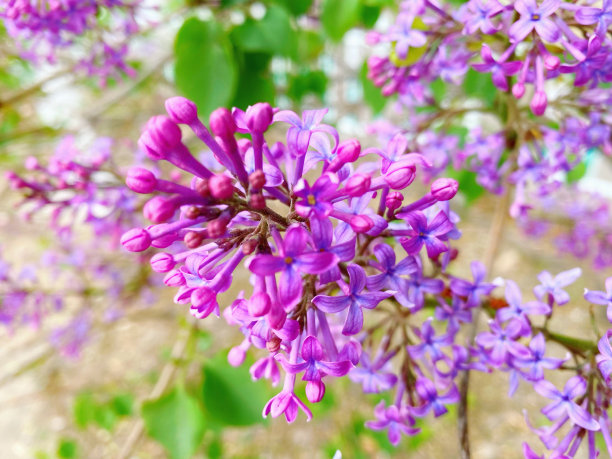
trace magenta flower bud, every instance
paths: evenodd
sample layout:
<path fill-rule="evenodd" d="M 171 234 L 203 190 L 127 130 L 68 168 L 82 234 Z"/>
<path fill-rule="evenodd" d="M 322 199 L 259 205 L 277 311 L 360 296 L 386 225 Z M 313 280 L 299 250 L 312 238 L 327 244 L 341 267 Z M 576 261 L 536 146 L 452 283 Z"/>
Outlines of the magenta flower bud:
<path fill-rule="evenodd" d="M 512 93 L 516 99 L 518 99 L 522 98 L 525 92 L 525 85 L 522 83 L 518 82 L 513 85 L 512 89 Z"/>
<path fill-rule="evenodd" d="M 34 170 L 38 169 L 39 165 L 39 163 L 36 157 L 32 156 L 28 156 L 25 161 L 24 164 L 26 169 L 29 170 Z"/>
<path fill-rule="evenodd" d="M 546 109 L 547 105 L 547 97 L 545 91 L 536 91 L 531 101 L 530 106 L 532 111 L 534 115 L 539 116 L 543 115 Z"/>
<path fill-rule="evenodd" d="M 250 207 L 254 209 L 264 209 L 266 206 L 266 201 L 264 196 L 260 193 L 254 193 L 250 195 L 249 203 Z"/>
<path fill-rule="evenodd" d="M 548 54 L 544 59 L 544 66 L 549 70 L 556 70 L 560 65 L 560 59 L 556 56 Z"/>
<path fill-rule="evenodd" d="M 228 362 L 231 366 L 238 367 L 243 363 L 246 357 L 246 353 L 244 349 L 240 346 L 235 346 L 229 351 L 228 356 Z"/>
<path fill-rule="evenodd" d="M 371 184 L 371 179 L 370 175 L 358 173 L 350 177 L 346 184 L 344 190 L 349 196 L 353 197 L 357 197 L 361 196 L 367 192 L 370 188 Z"/>
<path fill-rule="evenodd" d="M 218 199 L 227 199 L 231 198 L 234 192 L 233 184 L 231 178 L 225 175 L 218 174 L 211 177 L 208 181 L 209 188 L 212 196 Z"/>
<path fill-rule="evenodd" d="M 256 104 L 248 108 L 245 115 L 247 127 L 251 132 L 262 133 L 266 131 L 273 120 L 273 110 L 269 103 L 256 103 Z"/>
<path fill-rule="evenodd" d="M 252 239 L 245 241 L 242 245 L 242 251 L 245 255 L 249 255 L 252 254 L 257 247 L 258 243 L 256 239 Z"/>
<path fill-rule="evenodd" d="M 252 188 L 256 189 L 260 189 L 264 187 L 266 182 L 266 178 L 264 172 L 261 170 L 255 170 L 254 172 L 249 175 L 249 182 Z"/>
<path fill-rule="evenodd" d="M 221 107 L 211 113 L 209 120 L 211 130 L 215 136 L 218 136 L 222 138 L 233 136 L 237 128 L 233 117 L 230 111 L 227 108 Z"/>
<path fill-rule="evenodd" d="M 387 208 L 391 211 L 395 211 L 396 210 L 400 207 L 402 203 L 404 198 L 402 194 L 398 192 L 394 191 L 391 191 L 387 196 L 385 200 L 385 204 Z"/>
<path fill-rule="evenodd" d="M 397 190 L 405 188 L 411 184 L 415 178 L 416 174 L 416 167 L 413 165 L 400 162 L 394 162 L 389 168 L 384 177 L 385 182 L 393 189 Z"/>
<path fill-rule="evenodd" d="M 247 304 L 248 310 L 250 315 L 254 317 L 260 317 L 266 315 L 270 311 L 271 305 L 271 301 L 269 295 L 265 291 L 261 291 L 254 294 L 250 299 Z"/>
<path fill-rule="evenodd" d="M 218 304 L 216 298 L 216 292 L 210 288 L 205 286 L 197 288 L 193 291 L 190 298 L 192 303 L 191 312 L 196 318 L 200 319 L 208 317 L 211 313 L 215 312 L 218 316 Z"/>
<path fill-rule="evenodd" d="M 359 142 L 355 139 L 351 139 L 340 143 L 337 150 L 337 157 L 343 164 L 355 162 L 359 158 L 361 151 L 361 146 Z"/>
<path fill-rule="evenodd" d="M 199 232 L 194 231 L 190 231 L 185 234 L 185 235 L 183 240 L 187 248 L 192 249 L 194 249 L 200 246 L 204 238 L 202 234 Z"/>
<path fill-rule="evenodd" d="M 207 226 L 207 233 L 210 238 L 218 238 L 222 236 L 225 232 L 227 227 L 228 222 L 226 218 L 220 217 L 209 222 Z"/>
<path fill-rule="evenodd" d="M 201 214 L 201 209 L 197 206 L 189 206 L 184 210 L 183 214 L 187 219 L 191 219 L 192 220 L 197 218 L 202 215 Z"/>
<path fill-rule="evenodd" d="M 143 194 L 148 194 L 153 192 L 157 185 L 157 179 L 151 171 L 141 167 L 133 167 L 129 169 L 126 179 L 126 184 L 132 191 Z"/>
<path fill-rule="evenodd" d="M 457 193 L 459 185 L 457 181 L 453 179 L 449 178 L 439 178 L 432 183 L 431 188 L 431 192 L 434 198 L 438 201 L 447 201 L 453 198 Z"/>
<path fill-rule="evenodd" d="M 268 322 L 270 326 L 274 329 L 278 330 L 282 329 L 287 319 L 287 315 L 283 308 L 277 305 L 275 307 L 271 307 L 269 312 L 267 315 Z"/>
<path fill-rule="evenodd" d="M 151 118 L 146 125 L 145 130 L 141 135 L 139 139 L 138 144 L 145 152 L 150 157 L 155 160 L 165 159 L 170 151 L 174 149 L 180 144 L 182 136 L 180 128 L 167 117 L 159 115 Z"/>
<path fill-rule="evenodd" d="M 149 233 L 145 229 L 139 228 L 135 228 L 130 230 L 123 234 L 120 240 L 121 244 L 130 252 L 140 252 L 145 250 L 150 247 L 151 243 L 151 238 Z"/>
<path fill-rule="evenodd" d="M 197 120 L 197 107 L 195 103 L 190 100 L 183 97 L 173 97 L 165 100 L 165 107 L 169 116 L 174 123 L 183 124 L 190 124 Z"/>
<path fill-rule="evenodd" d="M 172 255 L 164 252 L 161 252 L 156 254 L 151 258 L 150 263 L 153 270 L 160 273 L 165 273 L 170 271 L 175 267 L 176 263 Z"/>
<path fill-rule="evenodd" d="M 179 271 L 174 269 L 167 273 L 163 280 L 164 284 L 170 287 L 177 287 L 187 284 L 183 274 Z"/>
<path fill-rule="evenodd" d="M 250 139 L 244 138 L 242 138 L 237 140 L 237 145 L 240 153 L 243 155 L 248 151 L 248 149 L 252 147 L 252 143 Z"/>
<path fill-rule="evenodd" d="M 168 225 L 166 222 L 161 224 L 148 226 L 146 229 L 150 232 L 150 234 L 154 231 L 155 233 L 151 245 L 157 248 L 166 248 L 179 239 L 178 232 L 174 231 L 169 232 L 160 236 L 156 235 L 167 229 Z"/>
<path fill-rule="evenodd" d="M 203 179 L 199 178 L 196 183 L 195 188 L 196 191 L 203 197 L 209 197 L 210 195 L 210 189 L 208 179 Z"/>
<path fill-rule="evenodd" d="M 280 349 L 281 344 L 282 340 L 279 338 L 275 336 L 273 336 L 270 340 L 266 342 L 266 349 L 271 353 L 275 353 L 279 351 Z"/>
<path fill-rule="evenodd" d="M 160 196 L 155 196 L 146 203 L 143 208 L 143 215 L 149 220 L 155 223 L 162 223 L 172 218 L 176 210 L 174 202 L 167 198 Z"/>
<path fill-rule="evenodd" d="M 374 227 L 374 223 L 370 217 L 363 215 L 356 215 L 351 217 L 349 223 L 351 227 L 355 233 L 365 233 L 370 230 Z"/>
<path fill-rule="evenodd" d="M 308 381 L 305 390 L 307 398 L 311 403 L 317 403 L 321 401 L 324 396 L 325 392 L 325 384 L 320 380 L 316 380 L 314 381 Z"/>

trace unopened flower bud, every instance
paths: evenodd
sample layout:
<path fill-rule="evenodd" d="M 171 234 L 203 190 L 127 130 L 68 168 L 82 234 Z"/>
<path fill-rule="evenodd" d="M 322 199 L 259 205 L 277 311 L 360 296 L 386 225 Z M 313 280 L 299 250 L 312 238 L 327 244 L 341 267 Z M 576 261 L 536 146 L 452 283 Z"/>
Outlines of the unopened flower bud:
<path fill-rule="evenodd" d="M 254 317 L 260 317 L 266 315 L 270 311 L 271 305 L 271 301 L 269 295 L 264 291 L 259 291 L 253 295 L 250 299 L 247 304 L 248 310 L 250 315 Z"/>
<path fill-rule="evenodd" d="M 143 208 L 143 215 L 149 220 L 155 223 L 162 223 L 172 218 L 176 210 L 174 202 L 167 198 L 160 196 L 155 196 L 146 203 Z"/>
<path fill-rule="evenodd" d="M 178 233 L 175 231 L 166 232 L 166 233 L 160 236 L 155 235 L 166 231 L 169 224 L 163 223 L 156 225 L 152 225 L 146 228 L 154 237 L 151 243 L 152 246 L 158 248 L 166 248 L 179 239 Z"/>
<path fill-rule="evenodd" d="M 405 188 L 411 184 L 415 178 L 416 174 L 416 168 L 413 164 L 408 164 L 400 162 L 392 163 L 384 177 L 385 181 L 391 188 L 396 190 Z"/>
<path fill-rule="evenodd" d="M 356 215 L 351 218 L 349 224 L 355 233 L 366 233 L 374 227 L 374 223 L 370 217 L 363 215 Z"/>
<path fill-rule="evenodd" d="M 214 239 L 222 236 L 226 232 L 228 222 L 226 218 L 220 217 L 213 220 L 208 223 L 207 228 L 207 232 L 209 237 Z"/>
<path fill-rule="evenodd" d="M 547 97 L 545 91 L 536 91 L 531 101 L 530 106 L 532 111 L 534 115 L 539 116 L 543 115 L 546 110 L 547 104 Z"/>
<path fill-rule="evenodd" d="M 259 193 L 252 193 L 249 200 L 249 206 L 254 209 L 264 209 L 266 206 L 266 202 L 264 197 L 263 194 Z"/>
<path fill-rule="evenodd" d="M 371 177 L 366 174 L 359 173 L 354 175 L 349 178 L 344 189 L 350 197 L 359 197 L 363 195 L 370 189 L 371 183 Z"/>
<path fill-rule="evenodd" d="M 391 211 L 395 211 L 396 210 L 400 207 L 402 203 L 404 198 L 402 194 L 396 191 L 393 191 L 389 193 L 385 199 L 385 204 L 387 208 Z"/>
<path fill-rule="evenodd" d="M 184 238 L 184 242 L 187 248 L 192 249 L 199 247 L 204 239 L 202 234 L 199 232 L 194 231 L 190 231 L 185 234 Z"/>
<path fill-rule="evenodd" d="M 153 270 L 157 272 L 162 273 L 168 272 L 172 270 L 176 264 L 175 260 L 171 254 L 162 252 L 156 254 L 151 258 L 150 263 Z"/>
<path fill-rule="evenodd" d="M 317 403 L 321 401 L 324 396 L 325 392 L 325 384 L 320 380 L 316 380 L 314 381 L 308 381 L 306 385 L 306 389 L 305 390 L 307 398 L 311 403 Z"/>
<path fill-rule="evenodd" d="M 437 201 L 447 201 L 453 198 L 457 193 L 459 186 L 458 182 L 456 180 L 449 178 L 439 178 L 432 183 L 431 188 L 431 192 L 434 197 Z"/>
<path fill-rule="evenodd" d="M 212 196 L 218 199 L 222 199 L 222 200 L 231 198 L 234 192 L 233 184 L 231 178 L 225 175 L 218 174 L 211 177 L 208 182 L 210 190 Z"/>
<path fill-rule="evenodd" d="M 229 351 L 228 356 L 228 362 L 231 366 L 238 367 L 244 362 L 246 355 L 245 350 L 240 346 L 235 346 Z"/>
<path fill-rule="evenodd" d="M 230 111 L 226 108 L 220 107 L 213 111 L 210 116 L 209 120 L 211 131 L 217 136 L 224 138 L 232 136 L 236 131 L 236 127 L 234 119 Z"/>
<path fill-rule="evenodd" d="M 164 284 L 170 287 L 176 287 L 180 286 L 185 285 L 186 281 L 183 274 L 179 270 L 173 269 L 167 273 L 163 280 Z"/>
<path fill-rule="evenodd" d="M 513 85 L 512 89 L 512 93 L 516 99 L 518 99 L 522 98 L 525 92 L 525 85 L 522 83 L 518 82 Z"/>
<path fill-rule="evenodd" d="M 201 215 L 200 208 L 197 206 L 189 206 L 184 210 L 183 215 L 188 219 L 192 219 L 192 220 L 197 218 Z"/>
<path fill-rule="evenodd" d="M 126 179 L 126 184 L 132 191 L 143 194 L 147 194 L 151 193 L 156 189 L 157 183 L 157 179 L 151 171 L 141 167 L 134 167 L 129 169 Z"/>
<path fill-rule="evenodd" d="M 195 188 L 196 191 L 203 197 L 209 197 L 211 193 L 210 194 L 210 189 L 208 180 L 206 179 L 199 178 L 196 183 Z"/>
<path fill-rule="evenodd" d="M 266 182 L 266 178 L 264 173 L 262 170 L 258 169 L 249 175 L 249 183 L 252 188 L 256 189 L 260 189 L 264 187 Z"/>
<path fill-rule="evenodd" d="M 279 351 L 281 343 L 281 339 L 275 336 L 270 339 L 270 340 L 266 342 L 266 347 L 269 352 L 274 353 Z"/>
<path fill-rule="evenodd" d="M 151 238 L 149 233 L 145 229 L 139 228 L 135 228 L 130 230 L 123 234 L 120 241 L 123 246 L 129 251 L 134 252 L 140 252 L 145 250 L 150 247 L 151 243 Z"/>
<path fill-rule="evenodd" d="M 255 239 L 249 239 L 243 243 L 241 247 L 243 254 L 248 255 L 252 254 L 256 248 L 258 243 Z"/>
<path fill-rule="evenodd" d="M 544 59 L 544 66 L 545 66 L 547 70 L 556 70 L 560 65 L 560 60 L 557 56 L 551 55 L 547 55 Z"/>
<path fill-rule="evenodd" d="M 159 115 L 152 117 L 146 125 L 146 129 L 140 137 L 138 144 L 152 159 L 157 160 L 165 159 L 170 151 L 174 149 L 180 144 L 182 135 L 180 128 L 167 117 Z"/>
<path fill-rule="evenodd" d="M 262 133 L 266 131 L 273 120 L 273 110 L 269 103 L 257 103 L 247 109 L 245 118 L 248 129 L 252 132 Z"/>
<path fill-rule="evenodd" d="M 337 157 L 343 164 L 355 162 L 359 158 L 361 151 L 361 146 L 359 142 L 355 139 L 351 139 L 340 143 L 337 150 Z"/>
<path fill-rule="evenodd" d="M 197 107 L 195 103 L 190 100 L 183 97 L 173 97 L 166 100 L 165 105 L 166 111 L 173 122 L 181 124 L 190 124 L 197 120 Z"/>

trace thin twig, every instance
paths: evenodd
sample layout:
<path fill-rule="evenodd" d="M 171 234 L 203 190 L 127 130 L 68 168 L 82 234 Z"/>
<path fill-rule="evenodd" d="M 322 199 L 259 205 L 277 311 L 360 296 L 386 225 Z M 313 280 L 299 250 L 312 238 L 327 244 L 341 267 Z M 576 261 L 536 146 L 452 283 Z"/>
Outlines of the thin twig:
<path fill-rule="evenodd" d="M 170 361 L 164 367 L 156 383 L 147 400 L 152 400 L 158 398 L 164 393 L 171 383 L 176 372 L 187 349 L 187 345 L 194 336 L 198 329 L 198 322 L 194 322 L 190 328 L 188 333 L 185 333 L 177 339 L 172 348 Z M 128 459 L 139 441 L 144 431 L 144 421 L 139 418 L 134 425 L 123 446 L 118 456 L 119 459 Z"/>
<path fill-rule="evenodd" d="M 489 235 L 489 239 L 484 256 L 484 265 L 490 279 L 504 230 L 504 224 L 508 210 L 509 198 L 510 194 L 507 188 L 499 203 L 496 207 Z M 461 376 L 459 384 L 460 399 L 458 407 L 458 429 L 461 459 L 468 459 L 471 457 L 469 436 L 467 397 L 469 389 L 469 384 L 470 370 L 464 370 Z M 477 331 L 480 313 L 480 307 L 475 309 L 473 321 L 471 325 L 469 337 L 469 345 L 473 344 Z"/>

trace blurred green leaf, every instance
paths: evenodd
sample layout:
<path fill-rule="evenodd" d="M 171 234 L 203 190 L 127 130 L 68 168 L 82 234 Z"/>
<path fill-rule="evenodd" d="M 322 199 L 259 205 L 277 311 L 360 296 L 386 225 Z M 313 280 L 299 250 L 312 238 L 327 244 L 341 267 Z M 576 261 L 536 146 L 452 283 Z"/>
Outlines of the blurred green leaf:
<path fill-rule="evenodd" d="M 298 59 L 301 63 L 316 59 L 324 49 L 325 41 L 323 37 L 319 32 L 311 30 L 298 30 L 298 47 L 297 49 Z"/>
<path fill-rule="evenodd" d="M 498 92 L 492 81 L 490 73 L 481 73 L 470 68 L 465 77 L 463 85 L 463 89 L 468 97 L 474 97 L 482 100 L 485 104 L 485 106 L 492 107 Z"/>
<path fill-rule="evenodd" d="M 277 3 L 282 5 L 293 15 L 297 17 L 307 13 L 313 2 L 313 0 L 273 0 Z"/>
<path fill-rule="evenodd" d="M 251 379 L 248 369 L 244 366 L 236 368 L 229 365 L 225 356 L 220 354 L 205 363 L 203 370 L 204 381 L 202 387 L 204 406 L 209 419 L 221 425 L 238 426 L 246 426 L 263 422 L 262 410 L 269 399 L 265 384 L 261 381 L 254 383 Z"/>
<path fill-rule="evenodd" d="M 175 70 L 176 85 L 183 94 L 194 101 L 198 106 L 200 114 L 205 117 L 215 108 L 228 105 L 234 96 L 237 82 L 237 70 L 231 45 L 225 33 L 219 24 L 212 21 L 204 22 L 196 18 L 190 18 L 185 21 L 177 34 L 175 44 L 175 53 L 176 57 Z"/>
<path fill-rule="evenodd" d="M 91 394 L 92 393 L 84 392 L 77 395 L 75 398 L 73 406 L 73 416 L 75 424 L 80 428 L 85 428 L 88 424 L 94 420 L 94 416 L 96 409 L 96 403 Z"/>
<path fill-rule="evenodd" d="M 587 171 L 587 166 L 586 162 L 581 162 L 575 167 L 567 173 L 567 179 L 568 183 L 574 183 L 578 181 L 585 176 L 585 175 Z"/>
<path fill-rule="evenodd" d="M 441 104 L 445 96 L 446 92 L 446 83 L 440 78 L 435 79 L 430 85 L 431 90 L 435 101 L 437 105 Z"/>
<path fill-rule="evenodd" d="M 115 427 L 117 420 L 117 416 L 111 407 L 107 405 L 98 405 L 94 413 L 94 422 L 102 428 L 106 430 L 111 431 Z"/>
<path fill-rule="evenodd" d="M 468 204 L 473 202 L 481 196 L 485 191 L 483 187 L 477 183 L 477 175 L 475 172 L 467 171 L 456 171 L 449 168 L 444 176 L 456 179 L 459 183 L 459 193 L 463 194 Z"/>
<path fill-rule="evenodd" d="M 380 15 L 382 8 L 379 6 L 370 6 L 364 4 L 360 9 L 360 15 L 361 23 L 367 28 L 372 28 L 377 21 Z"/>
<path fill-rule="evenodd" d="M 368 68 L 366 63 L 364 63 L 360 72 L 360 79 L 363 89 L 363 94 L 364 100 L 371 108 L 374 114 L 380 113 L 387 103 L 388 99 L 382 95 L 381 89 L 375 86 L 367 77 Z"/>
<path fill-rule="evenodd" d="M 256 51 L 285 56 L 296 56 L 297 38 L 296 32 L 291 23 L 291 18 L 284 8 L 277 6 L 270 6 L 261 20 L 257 20 L 250 18 L 238 27 L 234 28 L 231 34 L 234 43 L 245 51 Z"/>
<path fill-rule="evenodd" d="M 265 102 L 274 103 L 275 95 L 275 87 L 270 76 L 259 74 L 250 74 L 247 72 L 241 72 L 236 94 L 231 104 L 233 106 L 244 109 L 258 102 Z"/>
<path fill-rule="evenodd" d="M 360 9 L 361 5 L 359 0 L 324 0 L 322 5 L 321 20 L 324 31 L 333 41 L 340 41 L 347 31 L 359 23 L 360 19 Z"/>
<path fill-rule="evenodd" d="M 308 94 L 313 94 L 317 96 L 322 100 L 326 90 L 328 81 L 327 77 L 324 72 L 318 70 L 314 71 L 306 70 L 290 77 L 288 92 L 289 97 L 296 102 L 300 103 L 304 96 Z"/>
<path fill-rule="evenodd" d="M 172 459 L 188 459 L 195 453 L 203 438 L 205 423 L 203 413 L 196 399 L 190 395 L 181 387 L 176 387 L 173 391 L 154 401 L 145 402 L 142 407 L 142 415 L 149 435 L 164 446 Z"/>
<path fill-rule="evenodd" d="M 64 459 L 75 459 L 78 455 L 78 445 L 74 440 L 66 438 L 61 438 L 58 445 L 57 452 L 57 457 Z"/>
<path fill-rule="evenodd" d="M 128 416 L 132 414 L 133 410 L 133 395 L 125 393 L 127 394 L 119 394 L 113 397 L 111 401 L 111 405 L 114 412 L 116 414 L 119 416 Z"/>

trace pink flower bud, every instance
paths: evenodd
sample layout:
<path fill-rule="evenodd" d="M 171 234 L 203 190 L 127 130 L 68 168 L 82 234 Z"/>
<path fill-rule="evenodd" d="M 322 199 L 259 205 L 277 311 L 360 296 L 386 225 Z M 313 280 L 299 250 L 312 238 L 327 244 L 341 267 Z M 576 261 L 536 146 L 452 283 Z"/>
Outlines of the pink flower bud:
<path fill-rule="evenodd" d="M 404 198 L 402 194 L 398 192 L 394 191 L 391 191 L 387 196 L 385 200 L 385 204 L 387 208 L 393 211 L 397 210 L 401 205 L 403 201 Z"/>
<path fill-rule="evenodd" d="M 182 136 L 180 128 L 167 117 L 159 115 L 151 118 L 147 123 L 144 131 L 140 137 L 138 144 L 152 159 L 157 160 L 165 159 L 170 151 L 174 149 L 180 144 Z"/>
<path fill-rule="evenodd" d="M 305 390 L 307 398 L 311 403 L 317 403 L 321 401 L 324 396 L 325 392 L 325 384 L 320 380 L 316 381 L 308 381 Z"/>
<path fill-rule="evenodd" d="M 203 197 L 209 197 L 210 195 L 210 189 L 208 180 L 199 178 L 196 183 L 195 188 L 196 191 Z"/>
<path fill-rule="evenodd" d="M 247 304 L 248 310 L 250 315 L 254 317 L 260 317 L 266 315 L 270 310 L 271 305 L 271 301 L 269 295 L 264 291 L 259 291 L 253 295 L 250 299 Z"/>
<path fill-rule="evenodd" d="M 143 208 L 143 215 L 149 220 L 155 223 L 162 223 L 172 218 L 175 212 L 175 205 L 173 201 L 167 198 L 160 196 L 155 196 L 146 203 Z"/>
<path fill-rule="evenodd" d="M 273 336 L 270 340 L 266 342 L 266 349 L 271 353 L 275 353 L 279 351 L 281 343 L 281 339 L 275 336 Z"/>
<path fill-rule="evenodd" d="M 439 178 L 432 183 L 431 188 L 431 192 L 434 197 L 437 201 L 447 201 L 453 198 L 457 193 L 459 185 L 457 181 L 453 179 L 449 178 Z"/>
<path fill-rule="evenodd" d="M 349 223 L 354 232 L 359 233 L 366 233 L 374 227 L 374 223 L 370 217 L 363 215 L 356 215 L 351 218 Z"/>
<path fill-rule="evenodd" d="M 218 199 L 227 199 L 231 198 L 234 192 L 233 184 L 231 178 L 225 175 L 218 174 L 211 177 L 208 182 L 210 190 L 212 196 Z"/>
<path fill-rule="evenodd" d="M 149 233 L 145 229 L 139 228 L 135 228 L 128 231 L 122 235 L 120 242 L 128 251 L 133 252 L 140 252 L 145 250 L 150 247 L 151 243 L 151 238 Z"/>
<path fill-rule="evenodd" d="M 211 131 L 217 136 L 224 138 L 232 136 L 236 131 L 236 127 L 234 119 L 230 111 L 226 108 L 220 107 L 211 113 L 209 120 Z"/>
<path fill-rule="evenodd" d="M 183 97 L 173 97 L 166 100 L 165 105 L 166 110 L 172 121 L 176 123 L 189 125 L 190 124 L 197 120 L 197 107 L 195 103 Z"/>
<path fill-rule="evenodd" d="M 183 240 L 187 248 L 192 249 L 196 248 L 200 246 L 204 238 L 202 234 L 199 232 L 194 231 L 190 231 L 185 234 L 185 235 Z"/>
<path fill-rule="evenodd" d="M 512 93 L 516 99 L 518 99 L 522 98 L 525 92 L 525 87 L 523 83 L 518 82 L 513 85 L 512 89 Z"/>
<path fill-rule="evenodd" d="M 226 218 L 220 217 L 213 220 L 208 223 L 207 228 L 207 233 L 210 238 L 218 238 L 222 236 L 225 232 L 227 227 L 228 222 Z"/>
<path fill-rule="evenodd" d="M 267 103 L 257 103 L 247 109 L 245 118 L 248 129 L 252 132 L 261 133 L 266 131 L 273 120 L 273 108 Z"/>
<path fill-rule="evenodd" d="M 253 253 L 256 248 L 258 244 L 257 240 L 253 239 L 252 239 L 245 241 L 242 245 L 242 251 L 245 255 L 249 255 Z"/>
<path fill-rule="evenodd" d="M 200 319 L 208 317 L 211 313 L 215 312 L 218 316 L 218 304 L 216 298 L 216 292 L 210 288 L 203 286 L 205 287 L 200 287 L 194 290 L 191 295 L 191 300 L 192 306 L 190 311 L 196 318 Z"/>
<path fill-rule="evenodd" d="M 337 150 L 337 157 L 343 164 L 355 162 L 359 158 L 361 150 L 361 146 L 359 142 L 355 139 L 351 139 L 340 143 Z"/>
<path fill-rule="evenodd" d="M 153 192 L 157 185 L 157 180 L 154 174 L 150 171 L 144 168 L 138 167 L 134 167 L 129 169 L 126 179 L 126 184 L 132 191 L 143 194 L 148 194 Z"/>
<path fill-rule="evenodd" d="M 228 363 L 232 366 L 236 367 L 241 366 L 245 359 L 246 355 L 246 351 L 239 346 L 235 346 L 229 351 L 228 356 Z"/>
<path fill-rule="evenodd" d="M 392 163 L 384 177 L 385 182 L 393 189 L 397 190 L 406 188 L 408 186 L 414 181 L 416 174 L 416 166 L 399 161 L 401 162 Z"/>
<path fill-rule="evenodd" d="M 162 273 L 168 272 L 172 270 L 176 264 L 172 255 L 164 252 L 161 252 L 156 254 L 151 258 L 150 263 L 153 270 L 157 272 Z"/>
<path fill-rule="evenodd" d="M 530 106 L 532 111 L 534 115 L 539 116 L 543 115 L 546 109 L 547 105 L 547 97 L 545 91 L 536 91 L 531 101 Z"/>
<path fill-rule="evenodd" d="M 264 187 L 266 182 L 266 178 L 264 172 L 261 170 L 255 170 L 254 172 L 249 175 L 249 182 L 252 188 L 256 189 L 260 189 Z"/>
<path fill-rule="evenodd" d="M 254 209 L 264 209 L 266 206 L 266 201 L 262 193 L 254 193 L 250 195 L 249 203 L 250 207 Z"/>
<path fill-rule="evenodd" d="M 544 66 L 549 70 L 556 70 L 560 65 L 560 59 L 556 56 L 548 54 L 544 59 Z"/>
<path fill-rule="evenodd" d="M 178 287 L 186 284 L 186 281 L 183 275 L 180 271 L 174 269 L 167 273 L 163 280 L 164 284 L 171 287 Z"/>
<path fill-rule="evenodd" d="M 344 190 L 349 196 L 353 197 L 357 197 L 361 196 L 367 192 L 370 188 L 371 184 L 371 179 L 370 175 L 358 173 L 350 177 L 346 184 Z"/>
<path fill-rule="evenodd" d="M 157 248 L 166 248 L 179 239 L 178 232 L 174 231 L 171 231 L 161 236 L 156 235 L 163 232 L 167 229 L 168 225 L 166 222 L 161 224 L 148 226 L 146 229 L 152 234 L 153 238 L 151 245 Z"/>

